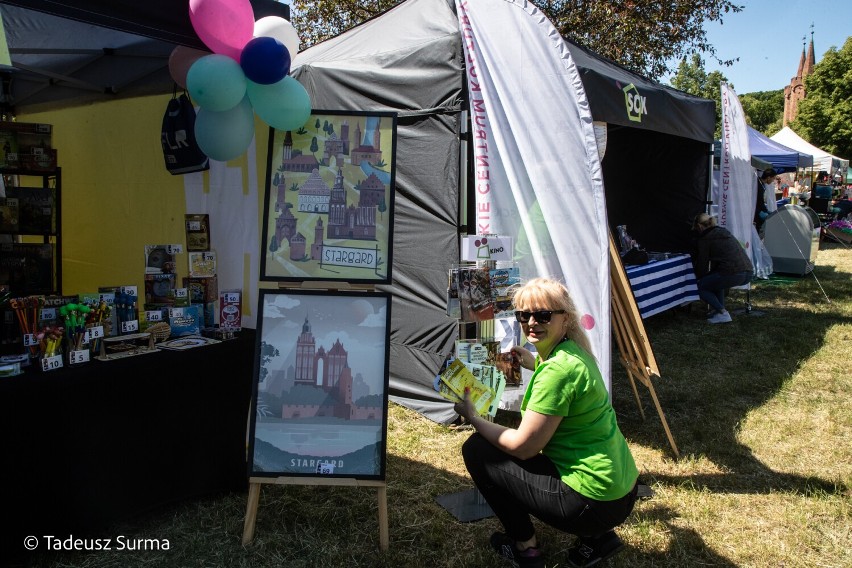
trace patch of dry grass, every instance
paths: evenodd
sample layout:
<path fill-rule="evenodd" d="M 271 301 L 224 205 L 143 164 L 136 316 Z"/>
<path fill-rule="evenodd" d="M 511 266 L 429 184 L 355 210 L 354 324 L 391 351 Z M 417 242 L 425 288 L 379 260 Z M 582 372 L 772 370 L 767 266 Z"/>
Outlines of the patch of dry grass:
<path fill-rule="evenodd" d="M 656 492 L 652 499 L 639 502 L 620 532 L 629 547 L 608 565 L 638 567 L 664 566 L 831 567 L 852 566 L 852 492 L 852 250 L 838 245 L 822 245 L 815 273 L 782 285 L 759 281 L 750 293 L 752 314 L 735 314 L 733 323 L 711 327 L 696 310 L 666 312 L 645 322 L 663 377 L 654 385 L 683 458 L 675 461 L 649 395 L 641 390 L 646 419 L 643 423 L 625 376 L 616 359 L 613 363 L 614 405 L 646 483 Z M 487 535 L 500 527 L 494 518 L 462 524 L 436 503 L 435 497 L 471 488 L 458 449 L 469 433 L 438 425 L 405 408 L 391 404 L 388 429 L 388 491 L 391 546 L 387 553 L 379 553 L 376 491 L 371 489 L 267 486 L 262 489 L 255 540 L 244 548 L 240 543 L 247 495 L 233 494 L 186 503 L 134 523 L 112 528 L 108 533 L 172 539 L 170 551 L 32 556 L 30 566 L 131 567 L 300 567 L 485 567 L 502 565 L 487 548 Z M 562 566 L 571 538 L 542 525 L 539 534 L 550 554 L 551 566 Z M 746 295 L 737 291 L 728 303 L 732 310 L 743 307 Z M 500 414 L 497 421 L 512 422 L 515 415 Z"/>

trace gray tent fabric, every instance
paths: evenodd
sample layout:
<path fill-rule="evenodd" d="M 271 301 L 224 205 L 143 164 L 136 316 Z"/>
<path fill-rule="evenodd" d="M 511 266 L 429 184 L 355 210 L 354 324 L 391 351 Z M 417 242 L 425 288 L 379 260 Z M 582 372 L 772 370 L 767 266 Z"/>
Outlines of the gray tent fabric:
<path fill-rule="evenodd" d="M 451 0 L 409 0 L 372 20 L 298 54 L 293 64 L 293 76 L 307 88 L 314 109 L 393 111 L 398 113 L 393 259 L 392 310 L 390 373 L 391 398 L 443 424 L 456 418 L 451 406 L 435 392 L 431 385 L 443 361 L 453 350 L 458 324 L 446 314 L 447 270 L 458 261 L 459 156 L 463 101 L 463 60 L 458 21 Z"/>

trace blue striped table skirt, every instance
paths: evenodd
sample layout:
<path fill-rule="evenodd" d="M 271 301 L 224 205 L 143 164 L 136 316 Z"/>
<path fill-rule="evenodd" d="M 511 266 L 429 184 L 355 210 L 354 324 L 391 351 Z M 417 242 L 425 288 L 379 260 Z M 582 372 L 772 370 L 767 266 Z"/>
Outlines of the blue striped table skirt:
<path fill-rule="evenodd" d="M 690 255 L 684 254 L 638 266 L 629 266 L 625 268 L 642 319 L 698 299 L 696 280 Z"/>

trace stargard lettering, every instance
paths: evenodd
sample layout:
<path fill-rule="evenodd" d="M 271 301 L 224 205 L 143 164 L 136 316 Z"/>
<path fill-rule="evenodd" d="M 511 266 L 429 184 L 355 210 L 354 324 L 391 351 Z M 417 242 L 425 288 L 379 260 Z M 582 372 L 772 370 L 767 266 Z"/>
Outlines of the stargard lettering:
<path fill-rule="evenodd" d="M 293 458 L 291 460 L 291 467 L 303 467 L 314 468 L 318 465 L 331 465 L 337 468 L 342 468 L 344 463 L 343 460 L 314 459 Z"/>
<path fill-rule="evenodd" d="M 368 265 L 372 266 L 374 262 L 374 253 L 367 251 L 359 251 L 335 249 L 324 249 L 324 262 L 331 264 L 360 265 Z"/>

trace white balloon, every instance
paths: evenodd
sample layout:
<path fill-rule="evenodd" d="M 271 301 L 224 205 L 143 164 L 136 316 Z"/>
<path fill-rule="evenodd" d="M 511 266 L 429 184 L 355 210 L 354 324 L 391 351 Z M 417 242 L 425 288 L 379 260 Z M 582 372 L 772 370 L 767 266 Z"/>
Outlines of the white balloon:
<path fill-rule="evenodd" d="M 266 16 L 256 21 L 254 28 L 254 37 L 271 37 L 281 42 L 288 50 L 292 61 L 298 52 L 300 40 L 295 29 L 289 21 L 283 18 L 276 16 Z"/>

